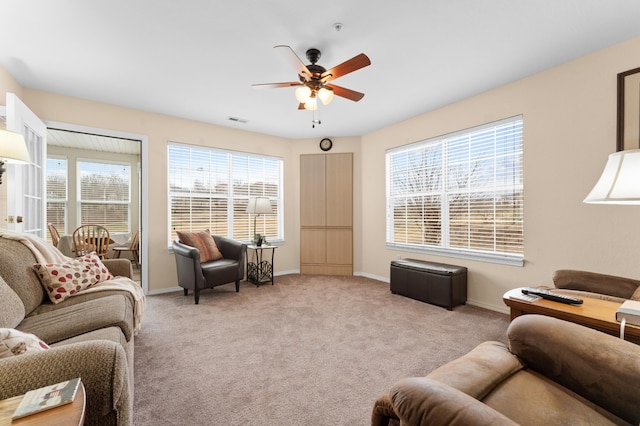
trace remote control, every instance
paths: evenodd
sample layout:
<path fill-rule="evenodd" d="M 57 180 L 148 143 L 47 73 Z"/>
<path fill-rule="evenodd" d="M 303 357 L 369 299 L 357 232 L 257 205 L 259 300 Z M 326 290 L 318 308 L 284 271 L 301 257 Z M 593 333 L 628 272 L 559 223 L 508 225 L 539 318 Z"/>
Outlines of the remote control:
<path fill-rule="evenodd" d="M 545 299 L 567 304 L 582 304 L 584 300 L 569 296 L 553 293 L 547 290 L 540 289 L 528 287 L 521 289 L 522 293 L 526 294 L 530 294 L 537 295 Z"/>

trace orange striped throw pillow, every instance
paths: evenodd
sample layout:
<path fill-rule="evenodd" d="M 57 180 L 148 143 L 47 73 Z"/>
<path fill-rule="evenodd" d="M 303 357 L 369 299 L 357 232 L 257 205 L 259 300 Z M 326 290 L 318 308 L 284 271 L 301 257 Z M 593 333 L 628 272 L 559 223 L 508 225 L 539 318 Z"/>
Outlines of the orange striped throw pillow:
<path fill-rule="evenodd" d="M 200 253 L 200 262 L 204 263 L 205 262 L 215 260 L 222 259 L 223 257 L 208 229 L 197 233 L 176 231 L 180 241 L 185 244 L 194 247 L 198 249 Z"/>

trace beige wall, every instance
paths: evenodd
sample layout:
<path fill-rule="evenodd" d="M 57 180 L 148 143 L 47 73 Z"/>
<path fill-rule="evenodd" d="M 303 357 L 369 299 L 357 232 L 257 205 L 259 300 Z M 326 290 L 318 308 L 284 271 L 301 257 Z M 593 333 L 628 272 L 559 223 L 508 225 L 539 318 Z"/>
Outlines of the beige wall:
<path fill-rule="evenodd" d="M 640 252 L 639 207 L 586 205 L 581 202 L 597 179 L 609 154 L 615 150 L 616 74 L 640 66 L 636 54 L 640 48 L 640 37 L 547 71 L 360 137 L 334 138 L 334 152 L 354 152 L 354 272 L 388 280 L 390 261 L 399 256 L 426 259 L 467 266 L 469 270 L 469 303 L 504 311 L 501 294 L 516 286 L 549 283 L 552 272 L 559 268 L 577 268 L 633 277 L 640 276 L 636 260 Z M 519 267 L 393 251 L 385 248 L 385 196 L 384 154 L 386 149 L 518 114 L 524 117 L 525 229 L 525 266 Z M 284 158 L 285 244 L 276 251 L 276 273 L 299 270 L 299 154 L 319 153 L 318 142 L 323 134 L 314 139 L 290 140 L 104 104 L 18 87 L 12 77 L 0 68 L 0 95 L 14 90 L 42 119 L 147 135 L 149 142 L 149 188 L 142 188 L 149 192 L 149 290 L 158 291 L 176 286 L 174 261 L 167 249 L 167 183 L 166 144 L 168 140 L 279 156 Z"/>
<path fill-rule="evenodd" d="M 640 253 L 640 207 L 589 205 L 581 203 L 597 180 L 609 154 L 616 149 L 616 74 L 640 66 L 637 54 L 640 49 L 640 37 L 544 72 L 364 136 L 362 155 L 363 173 L 362 208 L 369 213 L 362 217 L 363 229 L 367 230 L 355 249 L 362 254 L 362 270 L 370 274 L 387 278 L 389 274 L 389 262 L 398 256 L 424 259 L 467 266 L 469 270 L 468 293 L 470 303 L 505 310 L 500 297 L 508 289 L 524 285 L 537 285 L 549 283 L 553 271 L 560 268 L 576 268 L 634 277 L 640 277 L 639 257 Z M 524 121 L 525 266 L 518 267 L 393 251 L 385 248 L 384 178 L 384 154 L 386 149 L 522 113 Z"/>

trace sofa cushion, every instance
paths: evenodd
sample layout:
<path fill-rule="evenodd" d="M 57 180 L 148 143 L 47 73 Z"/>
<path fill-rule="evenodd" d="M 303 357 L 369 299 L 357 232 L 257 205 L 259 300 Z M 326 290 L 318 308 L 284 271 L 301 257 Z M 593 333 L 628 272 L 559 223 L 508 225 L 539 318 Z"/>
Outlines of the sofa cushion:
<path fill-rule="evenodd" d="M 21 299 L 23 303 L 26 315 L 28 315 L 48 298 L 33 266 L 37 261 L 31 250 L 26 246 L 18 241 L 0 237 L 0 253 L 2 253 L 2 262 L 0 262 L 0 275 Z"/>
<path fill-rule="evenodd" d="M 197 248 L 200 254 L 200 262 L 202 263 L 223 258 L 223 257 L 208 229 L 197 233 L 176 231 L 181 242 L 187 245 Z"/>
<path fill-rule="evenodd" d="M 0 328 L 0 358 L 4 358 L 23 354 L 28 352 L 39 351 L 49 349 L 49 346 L 33 334 L 24 332 L 9 328 Z"/>
<path fill-rule="evenodd" d="M 0 327 L 7 327 L 12 328 L 18 325 L 22 321 L 25 316 L 24 304 L 20 298 L 8 285 L 0 276 Z"/>
<path fill-rule="evenodd" d="M 92 253 L 79 258 L 71 259 L 68 262 L 62 263 L 33 264 L 49 297 L 52 303 L 58 303 L 75 294 L 99 282 L 111 279 L 112 276 L 96 254 Z"/>
<path fill-rule="evenodd" d="M 115 326 L 120 328 L 129 342 L 133 334 L 133 310 L 129 299 L 123 295 L 113 295 L 91 300 L 84 303 L 67 306 L 51 311 L 36 315 L 31 315 L 25 318 L 17 328 L 22 331 L 26 331 L 35 334 L 49 344 L 57 342 L 92 331 L 107 327 Z"/>

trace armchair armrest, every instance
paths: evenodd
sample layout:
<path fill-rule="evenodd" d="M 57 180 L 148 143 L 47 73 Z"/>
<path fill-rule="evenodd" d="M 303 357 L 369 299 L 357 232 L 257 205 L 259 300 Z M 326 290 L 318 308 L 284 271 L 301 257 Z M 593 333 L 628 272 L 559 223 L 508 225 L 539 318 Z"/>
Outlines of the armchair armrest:
<path fill-rule="evenodd" d="M 131 261 L 128 259 L 122 258 L 117 259 L 103 259 L 102 262 L 112 275 L 117 276 L 121 276 L 129 278 L 133 278 L 133 273 Z"/>
<path fill-rule="evenodd" d="M 553 281 L 556 288 L 561 289 L 567 289 L 584 291 L 603 294 L 627 299 L 631 298 L 640 286 L 640 281 L 632 279 L 584 271 L 572 270 L 558 270 L 554 272 Z"/>
<path fill-rule="evenodd" d="M 173 252 L 175 256 L 176 262 L 178 283 L 182 288 L 194 290 L 204 288 L 204 278 L 200 261 L 200 253 L 198 249 L 175 240 L 172 245 Z"/>
<path fill-rule="evenodd" d="M 101 418 L 115 411 L 119 424 L 130 424 L 132 420 L 132 401 L 126 355 L 124 349 L 117 343 L 105 340 L 96 340 L 55 347 L 44 351 L 29 353 L 0 360 L 0 400 L 23 394 L 30 390 L 79 377 L 84 383 L 87 401 L 87 424 L 99 424 Z"/>
<path fill-rule="evenodd" d="M 402 424 L 415 425 L 426 425 L 430 424 L 437 425 L 463 426 L 470 425 L 513 425 L 517 424 L 502 414 L 474 398 L 443 383 L 427 378 L 410 378 L 399 381 L 390 391 L 390 397 L 395 410 Z"/>
<path fill-rule="evenodd" d="M 194 247 L 181 243 L 178 239 L 173 242 L 172 248 L 174 253 L 181 256 L 190 258 L 195 260 L 200 261 L 200 254 L 198 249 Z"/>
<path fill-rule="evenodd" d="M 246 251 L 246 244 L 240 242 L 229 238 L 214 235 L 213 237 L 220 251 L 225 259 L 229 259 L 238 260 L 244 263 L 244 258 Z"/>
<path fill-rule="evenodd" d="M 632 424 L 638 424 L 640 420 L 640 412 L 637 408 L 637 404 L 640 399 L 640 389 L 637 385 L 640 381 L 640 346 L 580 325 L 545 316 L 531 314 L 518 317 L 510 325 L 507 333 L 511 352 L 521 358 L 526 366 L 584 397 Z"/>

